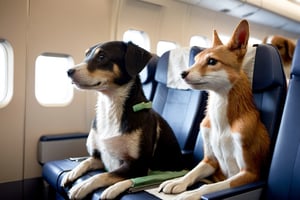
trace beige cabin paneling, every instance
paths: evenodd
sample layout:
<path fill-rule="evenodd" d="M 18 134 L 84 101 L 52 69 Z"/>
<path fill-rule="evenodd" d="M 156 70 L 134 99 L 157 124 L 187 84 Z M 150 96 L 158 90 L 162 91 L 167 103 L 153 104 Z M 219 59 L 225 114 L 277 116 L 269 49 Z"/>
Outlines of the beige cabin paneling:
<path fill-rule="evenodd" d="M 25 95 L 26 53 L 26 32 L 27 10 L 27 1 L 9 0 L 0 0 L 0 38 L 7 40 L 11 45 L 13 49 L 14 58 L 13 60 L 14 64 L 13 66 L 14 70 L 13 93 L 12 98 L 8 105 L 0 109 L 0 176 L 0 183 L 5 182 L 18 180 L 22 179 L 23 175 L 24 135 Z"/>
<path fill-rule="evenodd" d="M 31 0 L 29 12 L 27 51 L 27 67 L 26 100 L 25 131 L 24 179 L 41 176 L 41 167 L 37 161 L 37 146 L 40 136 L 46 134 L 53 134 L 75 132 L 88 132 L 90 127 L 91 120 L 95 114 L 94 110 L 96 95 L 92 92 L 88 92 L 75 90 L 73 100 L 69 105 L 61 107 L 46 107 L 39 104 L 34 94 L 35 63 L 37 56 L 45 52 L 65 53 L 72 56 L 76 64 L 83 60 L 85 50 L 96 43 L 106 41 L 110 39 L 110 30 L 112 6 L 113 1 L 107 0 L 88 0 L 90 1 L 58 0 L 45 1 L 37 0 Z M 52 80 L 55 81 L 55 76 Z"/>

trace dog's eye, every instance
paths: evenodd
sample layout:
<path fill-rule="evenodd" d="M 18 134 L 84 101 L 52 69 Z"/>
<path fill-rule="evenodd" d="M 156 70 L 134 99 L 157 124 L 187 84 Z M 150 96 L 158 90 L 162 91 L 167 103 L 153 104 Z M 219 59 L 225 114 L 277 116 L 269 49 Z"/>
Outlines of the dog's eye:
<path fill-rule="evenodd" d="M 209 58 L 207 62 L 208 65 L 216 65 L 218 61 L 217 60 L 213 58 Z"/>
<path fill-rule="evenodd" d="M 106 57 L 102 54 L 101 54 L 97 56 L 97 60 L 100 61 L 101 61 Z"/>

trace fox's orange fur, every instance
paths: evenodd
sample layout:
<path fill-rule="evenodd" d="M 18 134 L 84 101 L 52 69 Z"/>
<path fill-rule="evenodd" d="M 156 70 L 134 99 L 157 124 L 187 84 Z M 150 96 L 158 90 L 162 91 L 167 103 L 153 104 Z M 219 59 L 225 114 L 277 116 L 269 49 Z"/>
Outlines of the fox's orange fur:
<path fill-rule="evenodd" d="M 166 181 L 160 185 L 160 190 L 166 193 L 178 193 L 185 192 L 176 197 L 179 199 L 198 199 L 201 195 L 212 192 L 234 187 L 253 182 L 259 179 L 261 175 L 261 169 L 267 159 L 268 155 L 270 141 L 266 129 L 260 120 L 259 113 L 254 104 L 250 83 L 247 76 L 242 68 L 242 62 L 247 50 L 247 46 L 249 35 L 249 26 L 247 20 L 242 20 L 235 30 L 230 40 L 227 45 L 223 45 L 215 31 L 214 30 L 213 45 L 211 48 L 201 51 L 195 58 L 195 63 L 189 70 L 182 73 L 182 76 L 189 85 L 194 89 L 207 90 L 209 94 L 207 113 L 201 124 L 201 130 L 204 146 L 204 158 L 194 169 L 184 176 L 178 179 Z M 214 183 L 210 184 L 205 184 L 195 190 L 184 192 L 188 187 L 201 179 L 211 176 Z"/>

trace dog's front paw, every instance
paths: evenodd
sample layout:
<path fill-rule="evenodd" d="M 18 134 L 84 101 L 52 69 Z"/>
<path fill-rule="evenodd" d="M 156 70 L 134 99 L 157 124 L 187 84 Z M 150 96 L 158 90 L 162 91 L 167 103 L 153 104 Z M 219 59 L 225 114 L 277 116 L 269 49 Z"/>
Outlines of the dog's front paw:
<path fill-rule="evenodd" d="M 159 187 L 159 191 L 163 192 L 167 194 L 177 194 L 187 190 L 187 184 L 180 178 L 177 179 L 169 180 L 162 183 Z"/>
<path fill-rule="evenodd" d="M 71 171 L 66 173 L 63 177 L 60 185 L 62 186 L 60 187 L 65 187 L 72 182 L 76 180 L 76 178 L 78 178 L 75 172 L 73 170 Z"/>
<path fill-rule="evenodd" d="M 125 181 L 118 182 L 104 190 L 101 195 L 101 199 L 114 199 L 122 193 L 124 192 L 131 187 L 133 183 L 132 182 L 131 180 L 123 180 Z"/>
<path fill-rule="evenodd" d="M 201 192 L 196 190 L 191 190 L 193 191 L 188 191 L 184 192 L 181 194 L 177 196 L 176 196 L 174 200 L 197 200 L 201 199 L 201 195 L 202 196 Z"/>
<path fill-rule="evenodd" d="M 87 180 L 86 180 L 75 185 L 70 189 L 68 193 L 69 199 L 73 200 L 76 199 L 82 199 L 86 196 L 91 192 L 93 191 L 93 189 L 92 185 L 89 180 L 88 178 Z"/>

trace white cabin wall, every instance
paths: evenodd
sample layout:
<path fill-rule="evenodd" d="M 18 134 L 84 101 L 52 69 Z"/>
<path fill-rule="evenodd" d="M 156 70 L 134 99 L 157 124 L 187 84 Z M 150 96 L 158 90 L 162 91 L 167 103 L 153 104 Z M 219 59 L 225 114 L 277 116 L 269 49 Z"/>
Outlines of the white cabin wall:
<path fill-rule="evenodd" d="M 26 33 L 27 11 L 27 1 L 0 0 L 0 38 L 8 40 L 13 48 L 14 60 L 13 58 L 14 67 L 13 97 L 7 106 L 0 108 L 0 176 L 0 183 L 9 181 L 22 179 L 23 173 L 24 134 L 25 106 L 25 94 L 26 54 Z"/>
<path fill-rule="evenodd" d="M 161 26 L 159 27 L 160 31 L 160 40 L 165 40 L 174 42 L 181 46 L 186 46 L 184 39 L 185 28 L 185 23 L 187 19 L 188 15 L 187 11 L 188 7 L 184 4 L 172 1 L 168 1 L 164 6 L 161 22 Z"/>

